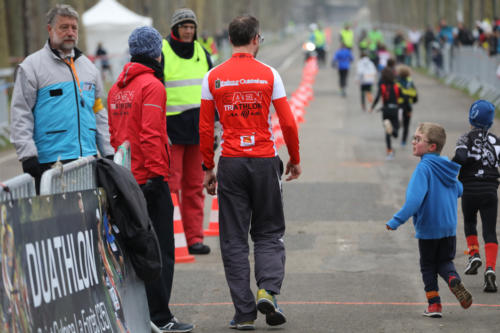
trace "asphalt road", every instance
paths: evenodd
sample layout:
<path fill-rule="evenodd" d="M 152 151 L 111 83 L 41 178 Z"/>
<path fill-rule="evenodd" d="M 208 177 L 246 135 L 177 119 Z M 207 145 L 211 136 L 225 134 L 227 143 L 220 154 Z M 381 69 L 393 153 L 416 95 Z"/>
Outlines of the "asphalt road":
<path fill-rule="evenodd" d="M 396 158 L 386 162 L 384 137 L 380 113 L 367 114 L 361 111 L 358 88 L 351 72 L 346 99 L 339 95 L 337 72 L 327 66 L 319 70 L 314 87 L 314 99 L 309 106 L 300 133 L 303 174 L 299 180 L 284 183 L 284 199 L 287 224 L 285 243 L 287 250 L 286 277 L 278 300 L 289 321 L 280 328 L 268 328 L 262 315 L 256 321 L 257 331 L 312 332 L 497 332 L 500 315 L 500 294 L 484 294 L 482 276 L 462 276 L 466 286 L 473 294 L 475 305 L 464 311 L 442 281 L 443 319 L 430 319 L 420 315 L 427 306 L 419 269 L 417 243 L 411 221 L 395 232 L 386 232 L 384 224 L 402 205 L 407 184 L 418 159 L 412 156 L 411 147 L 402 148 L 395 142 Z M 197 332 L 230 332 L 228 325 L 234 313 L 224 275 L 217 236 L 205 239 L 212 248 L 212 254 L 196 257 L 196 263 L 176 265 L 171 310 L 180 320 L 194 322 Z M 457 90 L 446 87 L 431 77 L 414 74 L 414 79 L 419 91 L 419 102 L 415 107 L 410 136 L 420 121 L 438 122 L 446 128 L 449 137 L 443 154 L 451 156 L 457 137 L 468 128 L 468 108 L 473 100 Z M 299 45 L 302 41 L 295 39 L 281 45 L 274 44 L 263 48 L 258 58 L 279 69 L 288 93 L 293 92 L 300 84 L 303 61 Z M 19 174 L 20 167 L 12 151 L 0 153 L 0 180 Z M 466 260 L 462 216 L 459 210 L 458 245 L 455 263 L 459 272 L 463 272 Z M 284 161 L 289 158 L 283 148 L 280 153 Z M 211 198 L 207 198 L 207 226 Z M 500 134 L 500 127 L 496 123 L 492 130 Z"/>
<path fill-rule="evenodd" d="M 314 85 L 314 99 L 309 106 L 300 133 L 303 174 L 299 180 L 284 184 L 284 198 L 287 229 L 285 240 L 287 251 L 286 277 L 278 300 L 289 321 L 279 329 L 266 326 L 264 316 L 259 316 L 256 323 L 257 331 L 324 332 L 497 332 L 500 315 L 500 294 L 485 294 L 482 290 L 483 276 L 462 276 L 465 284 L 474 296 L 474 306 L 464 311 L 441 279 L 440 283 L 443 306 L 443 319 L 431 319 L 421 315 L 427 305 L 419 268 L 417 242 L 411 220 L 395 232 L 385 231 L 385 223 L 403 204 L 407 184 L 418 159 L 412 156 L 411 146 L 402 147 L 395 140 L 396 158 L 386 162 L 384 136 L 380 113 L 369 114 L 361 111 L 358 88 L 351 72 L 346 99 L 340 96 L 336 71 L 328 67 L 320 69 Z M 209 256 L 197 256 L 196 263 L 177 265 L 171 303 L 173 312 L 182 320 L 191 321 L 197 325 L 196 332 L 230 332 L 228 325 L 234 313 L 224 275 L 217 238 L 210 237 L 205 240 L 213 248 Z M 438 122 L 446 128 L 449 139 L 443 154 L 451 156 L 458 136 L 468 128 L 468 108 L 473 100 L 460 92 L 442 85 L 433 78 L 415 74 L 414 79 L 421 97 L 415 107 L 410 136 L 420 121 Z M 286 47 L 267 48 L 258 57 L 279 69 L 284 64 L 290 64 L 280 71 L 288 93 L 294 92 L 300 82 L 303 56 L 297 47 L 277 61 L 276 55 Z M 455 263 L 459 273 L 463 272 L 466 260 L 462 216 L 459 210 L 458 243 Z M 285 162 L 289 157 L 283 148 L 280 154 Z M 493 130 L 500 133 L 496 124 Z"/>

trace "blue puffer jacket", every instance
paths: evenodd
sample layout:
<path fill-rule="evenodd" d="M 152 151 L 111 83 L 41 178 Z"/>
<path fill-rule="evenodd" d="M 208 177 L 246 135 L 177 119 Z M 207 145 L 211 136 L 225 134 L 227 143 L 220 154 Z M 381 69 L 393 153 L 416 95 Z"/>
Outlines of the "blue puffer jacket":
<path fill-rule="evenodd" d="M 460 165 L 436 154 L 429 153 L 422 156 L 421 161 L 417 166 L 408 185 L 405 203 L 399 212 L 397 212 L 387 224 L 391 229 L 395 230 L 412 216 L 416 232 L 415 237 L 419 239 L 438 239 L 456 235 L 457 217 L 457 198 L 461 196 L 463 191 L 462 184 L 456 179 L 460 169 Z"/>

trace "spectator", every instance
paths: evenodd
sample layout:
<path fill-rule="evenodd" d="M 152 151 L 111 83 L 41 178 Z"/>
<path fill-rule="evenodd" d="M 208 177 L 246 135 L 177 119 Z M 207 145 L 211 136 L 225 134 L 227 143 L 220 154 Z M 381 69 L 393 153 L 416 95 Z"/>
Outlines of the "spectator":
<path fill-rule="evenodd" d="M 81 157 L 97 155 L 99 150 L 102 156 L 112 157 L 114 152 L 109 141 L 108 116 L 101 100 L 103 89 L 98 69 L 76 46 L 78 42 L 78 14 L 70 5 L 57 5 L 47 13 L 49 39 L 43 48 L 27 57 L 17 68 L 11 107 L 11 141 L 15 146 L 18 158 L 22 163 L 23 171 L 34 177 L 38 193 L 42 173 L 47 170 L 57 161 L 65 163 Z"/>
<path fill-rule="evenodd" d="M 159 241 L 162 260 L 162 268 L 160 278 L 152 282 L 145 283 L 151 321 L 163 332 L 188 332 L 193 329 L 193 325 L 179 322 L 170 311 L 169 306 L 174 271 L 175 255 L 173 221 L 173 206 L 167 181 L 169 171 L 170 159 L 165 116 L 166 95 L 163 83 L 163 71 L 160 63 L 161 58 L 162 36 L 152 27 L 140 27 L 133 31 L 128 40 L 131 62 L 125 65 L 123 71 L 109 93 L 108 100 L 111 141 L 115 149 L 127 139 L 130 143 L 132 162 L 132 173 L 143 191 L 148 207 L 148 212 Z"/>
<path fill-rule="evenodd" d="M 458 22 L 457 25 L 457 31 L 454 40 L 455 40 L 455 44 L 459 46 L 468 46 L 473 45 L 474 41 L 474 38 L 472 32 L 462 23 L 464 22 Z"/>
<path fill-rule="evenodd" d="M 98 46 L 96 52 L 96 61 L 97 59 L 100 63 L 101 67 L 102 80 L 105 81 L 105 75 L 106 71 L 111 77 L 112 75 L 112 71 L 107 52 L 103 47 L 102 43 L 100 42 L 99 41 Z"/>
<path fill-rule="evenodd" d="M 412 28 L 408 33 L 408 39 L 411 44 L 412 44 L 415 57 L 415 65 L 420 68 L 420 51 L 419 46 L 422 35 L 421 31 L 419 31 L 416 27 L 412 27 Z"/>
<path fill-rule="evenodd" d="M 191 9 L 183 8 L 175 11 L 172 18 L 170 35 L 166 37 L 163 43 L 164 74 L 167 96 L 167 132 L 172 145 L 171 173 L 169 179 L 170 190 L 179 195 L 180 207 L 189 253 L 202 255 L 210 253 L 210 247 L 204 244 L 203 221 L 203 215 L 204 205 L 202 159 L 199 146 L 199 118 L 201 95 L 201 86 L 202 78 L 212 66 L 210 55 L 197 40 L 197 19 L 195 14 Z"/>
<path fill-rule="evenodd" d="M 403 33 L 400 31 L 398 31 L 395 36 L 393 40 L 394 53 L 396 58 L 397 63 L 402 64 L 406 63 L 405 62 L 406 43 L 405 40 Z"/>
<path fill-rule="evenodd" d="M 439 27 L 438 38 L 442 38 L 447 44 L 453 45 L 453 28 L 447 24 L 446 19 L 442 18 L 439 23 Z"/>
<path fill-rule="evenodd" d="M 311 33 L 309 39 L 310 41 L 314 43 L 319 65 L 323 65 L 325 64 L 326 54 L 326 37 L 324 32 L 319 25 L 320 24 L 312 23 L 310 26 Z"/>
<path fill-rule="evenodd" d="M 432 49 L 432 61 L 435 67 L 435 74 L 440 78 L 443 74 L 443 59 L 442 46 L 445 42 L 442 37 L 437 41 L 433 41 L 431 45 Z"/>
<path fill-rule="evenodd" d="M 432 44 L 435 40 L 436 39 L 432 26 L 428 25 L 424 35 L 424 43 L 426 55 L 425 59 L 426 63 L 426 67 L 429 68 L 431 64 L 432 60 Z"/>
<path fill-rule="evenodd" d="M 346 22 L 343 29 L 341 29 L 340 34 L 340 42 L 347 48 L 352 49 L 354 42 L 354 33 L 351 28 L 349 23 L 347 22 Z"/>

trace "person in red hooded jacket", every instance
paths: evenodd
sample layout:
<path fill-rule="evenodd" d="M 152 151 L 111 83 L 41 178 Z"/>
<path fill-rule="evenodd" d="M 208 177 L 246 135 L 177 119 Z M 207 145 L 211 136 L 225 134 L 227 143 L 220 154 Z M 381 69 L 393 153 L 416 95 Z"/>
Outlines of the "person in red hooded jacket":
<path fill-rule="evenodd" d="M 153 27 L 141 27 L 134 30 L 128 40 L 131 59 L 125 66 L 117 81 L 112 87 L 108 95 L 109 123 L 111 138 L 111 145 L 116 149 L 126 140 L 130 141 L 132 172 L 143 192 L 148 205 L 148 212 L 159 240 L 163 266 L 160 278 L 152 282 L 145 283 L 151 320 L 157 325 L 162 332 L 188 332 L 193 329 L 193 325 L 179 322 L 169 310 L 169 302 L 172 286 L 175 257 L 173 222 L 173 206 L 167 181 L 169 172 L 170 157 L 166 126 L 166 93 L 163 83 L 163 69 L 160 63 L 161 57 L 162 37 Z"/>

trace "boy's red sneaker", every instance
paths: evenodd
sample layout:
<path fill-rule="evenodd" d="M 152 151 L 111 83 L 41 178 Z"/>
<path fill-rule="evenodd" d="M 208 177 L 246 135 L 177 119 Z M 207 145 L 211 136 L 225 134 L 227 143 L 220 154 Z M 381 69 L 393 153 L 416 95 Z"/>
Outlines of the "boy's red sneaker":
<path fill-rule="evenodd" d="M 455 296 L 459 302 L 461 306 L 465 309 L 469 308 L 472 304 L 472 296 L 469 291 L 465 288 L 462 282 L 456 277 L 452 276 L 449 280 L 449 287 L 451 291 Z"/>
<path fill-rule="evenodd" d="M 428 308 L 424 311 L 423 315 L 428 317 L 437 318 L 441 318 L 442 316 L 442 305 L 439 303 L 432 303 L 434 304 L 429 304 Z"/>

